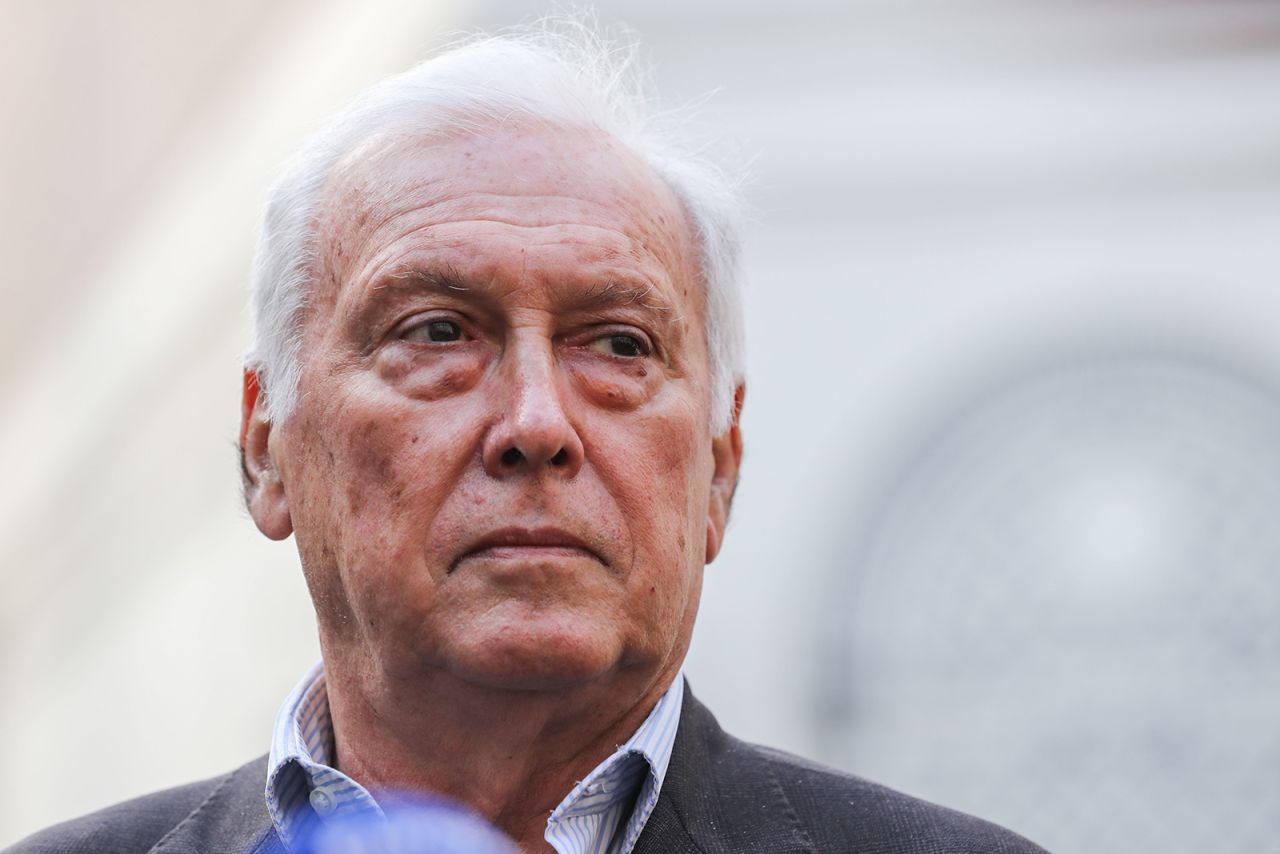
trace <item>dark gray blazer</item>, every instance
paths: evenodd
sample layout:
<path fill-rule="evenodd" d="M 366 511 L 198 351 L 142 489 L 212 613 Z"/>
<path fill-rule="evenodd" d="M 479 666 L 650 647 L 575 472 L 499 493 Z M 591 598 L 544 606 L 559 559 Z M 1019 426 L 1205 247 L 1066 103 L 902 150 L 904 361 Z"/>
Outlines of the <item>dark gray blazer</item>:
<path fill-rule="evenodd" d="M 635 854 L 774 854 L 798 852 L 839 852 L 843 854 L 1033 854 L 1044 849 L 1002 828 L 777 751 L 742 742 L 723 732 L 707 709 L 686 688 L 680 723 L 660 797 L 635 848 Z M 236 854 L 282 854 L 265 805 L 266 756 L 224 776 L 144 796 L 44 830 L 10 848 L 6 854 Z"/>

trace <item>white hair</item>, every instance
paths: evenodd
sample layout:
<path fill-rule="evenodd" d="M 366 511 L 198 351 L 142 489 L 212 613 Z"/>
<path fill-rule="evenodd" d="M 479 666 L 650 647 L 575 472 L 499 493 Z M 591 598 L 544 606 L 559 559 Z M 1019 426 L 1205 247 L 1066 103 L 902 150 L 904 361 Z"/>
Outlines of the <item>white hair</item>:
<path fill-rule="evenodd" d="M 626 145 L 667 183 L 684 207 L 692 227 L 705 294 L 705 322 L 710 370 L 710 427 L 715 436 L 727 431 L 734 417 L 735 389 L 743 376 L 743 327 L 740 297 L 740 202 L 735 181 L 701 155 L 673 114 L 657 113 L 637 59 L 635 42 L 613 46 L 584 24 L 571 23 L 561 26 L 538 26 L 500 35 L 468 39 L 405 72 L 371 86 L 321 128 L 291 158 L 269 192 L 253 266 L 251 304 L 253 335 L 245 366 L 258 374 L 271 421 L 281 424 L 294 410 L 298 393 L 303 314 L 311 284 L 320 270 L 316 225 L 330 175 L 344 157 L 378 133 L 409 132 L 426 136 L 484 132 L 516 116 L 560 127 L 600 130 Z"/>

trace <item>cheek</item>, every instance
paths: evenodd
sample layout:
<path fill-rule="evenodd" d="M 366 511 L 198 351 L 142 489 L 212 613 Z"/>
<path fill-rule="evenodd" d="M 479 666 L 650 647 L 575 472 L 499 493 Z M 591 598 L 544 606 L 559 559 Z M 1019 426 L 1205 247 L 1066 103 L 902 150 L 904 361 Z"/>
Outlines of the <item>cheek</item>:
<path fill-rule="evenodd" d="M 359 518 L 370 501 L 378 505 L 394 504 L 404 495 L 406 485 L 395 465 L 397 443 L 377 420 L 372 420 L 357 426 L 356 433 L 340 436 L 339 440 L 346 446 L 340 452 L 345 464 L 336 478 L 335 486 L 342 488 L 346 498 L 346 508 L 353 517 Z"/>
<path fill-rule="evenodd" d="M 608 476 L 614 485 L 614 492 L 638 548 L 651 553 L 648 559 L 685 566 L 692 563 L 705 545 L 704 529 L 710 479 L 708 437 L 696 411 L 678 407 L 660 407 L 665 410 L 661 415 L 647 415 L 643 410 L 626 419 L 609 419 L 610 423 L 591 432 L 605 438 L 596 456 L 598 466 L 612 460 Z"/>
<path fill-rule="evenodd" d="M 345 623 L 355 615 L 367 629 L 380 613 L 389 622 L 408 608 L 421 607 L 430 593 L 430 574 L 422 572 L 426 534 L 437 511 L 442 482 L 462 465 L 458 448 L 465 445 L 458 434 L 422 419 L 419 405 L 379 406 L 378 395 L 334 397 L 321 416 L 299 425 L 306 441 L 304 476 L 290 486 L 302 515 L 294 521 L 298 545 L 313 590 L 325 601 L 346 603 Z"/>
<path fill-rule="evenodd" d="M 333 497 L 344 517 L 338 527 L 354 527 L 361 536 L 369 536 L 431 513 L 437 497 L 466 465 L 476 419 L 474 394 L 427 402 L 406 398 L 401 391 L 376 382 L 349 384 L 349 393 L 332 397 L 325 416 L 307 433 L 317 449 L 312 453 L 312 467 L 325 469 L 327 483 L 323 486 Z M 432 371 L 435 387 L 465 367 L 454 370 Z M 425 380 L 417 370 L 409 381 Z"/>
<path fill-rule="evenodd" d="M 710 475 L 701 445 L 705 430 L 701 423 L 689 418 L 639 419 L 634 432 L 621 439 L 637 450 L 626 469 L 615 472 L 626 493 L 618 503 L 635 547 L 632 574 L 628 579 L 624 608 L 632 615 L 630 646 L 643 655 L 666 655 L 690 629 L 699 598 L 705 555 L 705 529 Z"/>

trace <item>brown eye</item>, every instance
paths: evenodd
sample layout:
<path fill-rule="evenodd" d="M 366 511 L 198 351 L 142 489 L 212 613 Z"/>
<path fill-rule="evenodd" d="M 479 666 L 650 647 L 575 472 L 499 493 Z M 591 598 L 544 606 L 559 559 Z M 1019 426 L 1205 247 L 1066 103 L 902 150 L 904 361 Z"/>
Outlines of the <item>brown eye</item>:
<path fill-rule="evenodd" d="M 404 340 L 438 343 L 456 342 L 462 338 L 462 330 L 459 324 L 451 320 L 436 319 L 413 327 L 406 331 L 403 336 Z"/>
<path fill-rule="evenodd" d="M 620 333 L 604 336 L 592 343 L 592 348 L 613 356 L 625 358 L 634 358 L 646 355 L 646 347 L 643 341 L 635 336 Z"/>

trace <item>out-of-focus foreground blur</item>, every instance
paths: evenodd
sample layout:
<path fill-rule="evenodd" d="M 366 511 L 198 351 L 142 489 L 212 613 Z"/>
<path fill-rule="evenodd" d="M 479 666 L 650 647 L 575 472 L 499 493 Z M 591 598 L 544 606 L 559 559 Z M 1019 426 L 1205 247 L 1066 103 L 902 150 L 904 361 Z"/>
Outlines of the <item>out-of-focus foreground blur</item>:
<path fill-rule="evenodd" d="M 1006 824 L 1058 852 L 1280 852 L 1280 160 L 1280 6 L 1268 0 L 838 0 L 654 2 L 600 2 L 601 21 L 630 25 L 644 40 L 666 100 L 679 104 L 718 88 L 701 119 L 749 169 L 747 458 L 725 553 L 709 570 L 688 676 L 727 728 Z M 505 26 L 528 15 L 527 2 L 7 2 L 0 55 L 3 305 L 0 315 L 0 756 L 0 846 L 51 822 L 156 788 L 220 772 L 266 750 L 277 703 L 319 653 L 293 545 L 265 541 L 240 509 L 234 450 L 247 276 L 258 206 L 275 167 L 320 119 L 373 80 L 414 63 L 456 28 Z"/>

